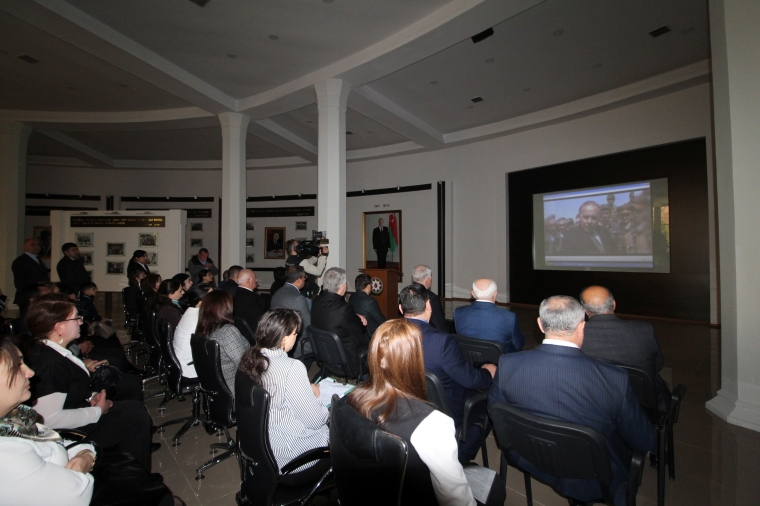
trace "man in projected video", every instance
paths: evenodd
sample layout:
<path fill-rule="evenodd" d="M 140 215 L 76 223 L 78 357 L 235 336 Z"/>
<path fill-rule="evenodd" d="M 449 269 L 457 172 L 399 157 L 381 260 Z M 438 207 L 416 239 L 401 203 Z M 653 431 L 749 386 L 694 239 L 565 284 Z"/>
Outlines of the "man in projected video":
<path fill-rule="evenodd" d="M 600 225 L 601 208 L 599 204 L 593 201 L 586 201 L 580 206 L 578 216 L 578 227 L 572 228 L 568 231 L 564 238 L 562 246 L 562 253 L 566 255 L 606 255 L 613 254 L 612 242 L 608 231 Z"/>

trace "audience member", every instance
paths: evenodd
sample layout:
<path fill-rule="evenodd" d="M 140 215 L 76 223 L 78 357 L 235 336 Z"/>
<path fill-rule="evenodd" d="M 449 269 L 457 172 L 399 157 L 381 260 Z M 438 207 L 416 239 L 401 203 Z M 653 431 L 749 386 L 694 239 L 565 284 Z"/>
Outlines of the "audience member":
<path fill-rule="evenodd" d="M 218 289 L 225 291 L 234 297 L 238 285 L 237 281 L 239 274 L 244 268 L 238 265 L 234 265 L 229 268 L 227 272 L 229 277 L 219 284 Z"/>
<path fill-rule="evenodd" d="M 270 287 L 269 291 L 270 297 L 273 297 L 276 292 L 285 284 L 285 275 L 286 269 L 283 267 L 276 267 L 273 272 L 274 281 Z"/>
<path fill-rule="evenodd" d="M 85 268 L 77 245 L 73 243 L 65 243 L 62 247 L 63 256 L 57 265 L 57 270 L 61 283 L 65 283 L 71 287 L 75 294 L 78 294 L 81 286 L 85 283 L 91 281 L 90 275 Z"/>
<path fill-rule="evenodd" d="M 367 335 L 370 340 L 375 331 L 382 323 L 386 321 L 386 317 L 383 315 L 377 302 L 374 298 L 370 296 L 372 285 L 372 278 L 367 274 L 361 273 L 355 279 L 355 293 L 350 297 L 348 302 L 357 314 L 364 316 L 367 322 Z"/>
<path fill-rule="evenodd" d="M 258 281 L 254 272 L 249 269 L 244 269 L 239 272 L 237 280 L 238 286 L 234 295 L 234 317 L 243 319 L 249 326 L 251 330 L 255 334 L 258 323 L 261 318 L 266 311 L 266 305 L 259 295 L 254 291 L 258 285 Z"/>
<path fill-rule="evenodd" d="M 186 273 L 178 273 L 171 278 L 179 283 L 180 283 L 182 287 L 184 292 L 182 297 L 178 301 L 180 307 L 183 312 L 188 307 L 188 303 L 187 296 L 185 295 L 190 288 L 194 283 L 190 275 Z"/>
<path fill-rule="evenodd" d="M 480 369 L 470 365 L 453 336 L 444 331 L 434 328 L 429 323 L 432 311 L 429 296 L 429 291 L 422 285 L 415 283 L 404 288 L 399 296 L 400 309 L 404 317 L 419 328 L 423 337 L 422 343 L 423 347 L 425 369 L 437 375 L 443 386 L 448 404 L 457 429 L 462 426 L 465 401 L 479 390 L 489 388 L 497 369 L 494 364 L 484 364 Z M 466 434 L 464 442 L 458 440 L 459 448 L 458 455 L 460 461 L 467 462 L 473 459 L 478 451 L 482 437 L 482 429 L 475 425 L 471 425 L 465 429 Z M 486 411 L 484 406 L 477 406 L 469 413 L 473 422 Z"/>
<path fill-rule="evenodd" d="M 611 363 L 638 367 L 648 372 L 653 379 L 657 388 L 659 409 L 665 411 L 669 409 L 671 394 L 670 389 L 659 373 L 665 363 L 651 324 L 639 321 L 621 320 L 614 314 L 616 303 L 611 292 L 602 286 L 590 286 L 581 293 L 581 303 L 590 320 L 585 324 L 583 351 L 586 355 Z"/>
<path fill-rule="evenodd" d="M 49 276 L 47 267 L 44 263 L 38 256 L 40 252 L 40 244 L 38 240 L 34 238 L 29 238 L 24 241 L 23 248 L 24 252 L 12 262 L 11 268 L 14 278 L 14 285 L 16 290 L 16 294 L 14 300 L 14 304 L 21 305 L 24 288 L 30 285 L 34 285 L 39 282 L 45 282 L 49 281 Z"/>
<path fill-rule="evenodd" d="M 151 307 L 157 293 L 159 287 L 162 282 L 162 278 L 158 273 L 153 273 L 146 276 L 141 282 L 141 286 L 145 307 Z"/>
<path fill-rule="evenodd" d="M 302 322 L 301 328 L 298 339 L 303 341 L 305 353 L 312 353 L 311 344 L 306 336 L 307 329 L 311 324 L 310 310 L 308 304 L 308 300 L 300 292 L 306 281 L 306 276 L 302 267 L 298 266 L 291 266 L 287 268 L 285 278 L 285 285 L 272 297 L 271 304 L 271 309 L 282 308 L 290 309 L 298 312 Z M 300 354 L 300 346 L 296 346 L 293 357 L 302 358 Z M 311 361 L 306 363 L 307 369 L 311 365 Z"/>
<path fill-rule="evenodd" d="M 183 311 L 179 303 L 179 299 L 185 294 L 184 289 L 181 284 L 173 279 L 169 279 L 162 281 L 150 307 L 150 310 L 155 312 L 157 321 L 162 320 L 170 323 L 174 329 L 180 321 Z"/>
<path fill-rule="evenodd" d="M 432 269 L 426 265 L 419 265 L 414 268 L 412 275 L 412 282 L 422 285 L 427 289 L 432 312 L 430 319 L 430 325 L 444 332 L 449 333 L 449 327 L 446 321 L 442 304 L 439 297 L 430 289 L 432 285 Z"/>
<path fill-rule="evenodd" d="M 187 293 L 189 305 L 176 327 L 174 334 L 173 344 L 175 353 L 182 370 L 182 376 L 186 378 L 197 378 L 197 374 L 194 367 L 192 353 L 190 343 L 192 334 L 195 333 L 199 317 L 200 307 L 204 298 L 213 288 L 209 285 L 201 283 L 193 286 Z"/>
<path fill-rule="evenodd" d="M 510 311 L 499 308 L 495 304 L 498 292 L 496 283 L 492 280 L 487 278 L 481 278 L 473 282 L 471 294 L 476 300 L 470 305 L 456 308 L 454 314 L 454 321 L 457 333 L 462 335 L 480 339 L 499 342 L 506 353 L 521 351 L 526 340 L 520 329 L 516 315 Z"/>
<path fill-rule="evenodd" d="M 226 383 L 234 398 L 235 390 L 235 374 L 242 356 L 249 347 L 249 343 L 234 325 L 233 308 L 233 299 L 227 292 L 215 290 L 205 296 L 199 312 L 199 318 L 195 333 L 199 337 L 215 340 L 219 343 L 221 359 L 222 372 Z"/>
<path fill-rule="evenodd" d="M 147 265 L 149 261 L 148 255 L 146 251 L 142 250 L 136 250 L 133 252 L 133 256 L 128 263 L 127 272 L 128 273 L 135 271 L 139 271 L 143 272 L 147 275 L 149 275 L 152 273 Z"/>
<path fill-rule="evenodd" d="M 615 504 L 625 504 L 627 478 L 632 451 L 646 452 L 653 449 L 656 441 L 655 433 L 647 417 L 641 409 L 624 370 L 587 356 L 580 349 L 584 341 L 584 311 L 576 299 L 566 296 L 552 296 L 540 304 L 538 324 L 545 337 L 542 345 L 535 349 L 517 354 L 505 354 L 500 358 L 498 375 L 489 396 L 489 404 L 501 402 L 533 415 L 588 426 L 600 432 L 607 440 L 613 472 L 613 497 Z M 557 489 L 561 494 L 581 502 L 591 502 L 602 497 L 598 482 L 586 480 L 560 480 L 541 472 L 520 456 L 514 455 L 520 465 L 531 472 L 535 477 Z"/>
<path fill-rule="evenodd" d="M 346 274 L 344 269 L 334 267 L 326 270 L 322 278 L 322 290 L 313 301 L 311 312 L 311 325 L 321 330 L 335 333 L 339 338 L 344 348 L 351 374 L 357 376 L 359 372 L 360 354 L 368 349 L 368 341 L 366 335 L 366 320 L 363 316 L 357 315 L 353 308 L 346 302 L 344 297 L 347 290 Z"/>
<path fill-rule="evenodd" d="M 286 259 L 285 266 L 302 266 L 307 276 L 307 281 L 302 292 L 306 297 L 311 298 L 318 292 L 318 287 L 317 278 L 321 277 L 326 267 L 326 261 L 329 254 L 329 246 L 320 247 L 318 255 L 314 256 L 303 253 L 299 253 L 299 242 L 293 239 L 286 242 L 286 248 L 288 256 Z"/>
<path fill-rule="evenodd" d="M 139 300 L 143 298 L 140 286 L 141 281 L 147 276 L 143 271 L 136 270 L 129 273 L 128 280 L 128 286 L 124 292 L 124 302 L 130 318 L 135 318 L 141 310 L 145 300 Z"/>
<path fill-rule="evenodd" d="M 256 345 L 246 351 L 239 364 L 238 381 L 249 378 L 257 385 L 266 389 L 270 396 L 268 423 L 269 444 L 277 465 L 280 469 L 306 451 L 325 446 L 329 444 L 328 409 L 318 400 L 319 386 L 309 382 L 307 369 L 300 361 L 289 358 L 287 353 L 294 347 L 301 325 L 301 319 L 297 312 L 283 308 L 268 311 L 262 318 L 256 332 Z M 280 481 L 289 485 L 313 483 L 330 469 L 330 459 L 323 459 L 297 468 L 294 472 L 281 476 Z"/>
<path fill-rule="evenodd" d="M 212 278 L 212 287 L 216 287 L 213 277 L 218 275 L 219 271 L 213 260 L 209 258 L 209 251 L 205 248 L 201 248 L 197 255 L 193 256 L 188 262 L 187 269 L 189 273 L 191 280 L 195 282 L 206 282 L 204 281 L 200 281 L 198 276 L 201 270 L 206 269 L 211 272 Z"/>
<path fill-rule="evenodd" d="M 198 275 L 196 280 L 192 280 L 194 284 L 207 284 L 213 288 L 215 284 L 214 276 L 210 270 L 204 268 L 199 271 Z"/>

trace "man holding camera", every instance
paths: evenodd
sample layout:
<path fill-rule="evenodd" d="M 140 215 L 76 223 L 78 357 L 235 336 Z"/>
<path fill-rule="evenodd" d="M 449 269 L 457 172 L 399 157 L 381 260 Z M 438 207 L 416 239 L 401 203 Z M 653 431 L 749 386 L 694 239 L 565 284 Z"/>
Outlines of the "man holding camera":
<path fill-rule="evenodd" d="M 321 276 L 325 269 L 327 257 L 329 254 L 329 246 L 319 246 L 317 250 L 307 250 L 303 247 L 299 248 L 299 242 L 294 239 L 290 239 L 286 244 L 288 255 L 285 263 L 286 267 L 291 266 L 299 266 L 303 268 L 307 276 L 306 286 L 300 292 L 309 298 L 318 292 L 318 284 L 315 279 Z"/>

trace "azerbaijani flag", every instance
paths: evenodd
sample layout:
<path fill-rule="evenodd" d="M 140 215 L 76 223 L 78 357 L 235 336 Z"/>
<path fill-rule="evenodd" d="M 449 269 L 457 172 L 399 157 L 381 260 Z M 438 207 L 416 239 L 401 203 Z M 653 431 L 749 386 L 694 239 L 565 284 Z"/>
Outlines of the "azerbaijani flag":
<path fill-rule="evenodd" d="M 390 250 L 392 253 L 396 250 L 399 243 L 397 221 L 394 213 L 390 213 L 389 216 L 390 242 Z"/>

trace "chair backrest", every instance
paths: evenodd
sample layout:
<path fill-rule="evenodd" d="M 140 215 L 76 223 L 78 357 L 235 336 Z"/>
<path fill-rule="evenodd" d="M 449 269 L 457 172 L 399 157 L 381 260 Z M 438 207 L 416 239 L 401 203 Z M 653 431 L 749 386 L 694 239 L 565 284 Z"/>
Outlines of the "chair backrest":
<path fill-rule="evenodd" d="M 268 435 L 269 415 L 269 394 L 265 389 L 255 384 L 251 378 L 238 370 L 236 377 L 236 411 L 238 423 L 237 427 L 237 439 L 240 455 L 243 476 L 241 488 L 242 495 L 248 500 L 251 505 L 271 505 L 276 490 L 279 477 L 279 469 L 276 463 L 270 444 Z"/>
<path fill-rule="evenodd" d="M 557 478 L 595 480 L 600 483 L 605 503 L 612 504 L 612 494 L 610 489 L 613 479 L 612 469 L 606 439 L 598 432 L 590 427 L 534 416 L 502 403 L 496 403 L 489 407 L 489 412 L 497 439 L 503 451 L 512 450 L 543 472 Z"/>
<path fill-rule="evenodd" d="M 182 369 L 173 347 L 174 329 L 170 323 L 160 318 L 157 323 L 158 332 L 158 336 L 160 344 L 161 355 L 163 359 L 163 365 L 166 376 L 167 387 L 176 394 L 180 392 L 182 388 L 181 382 L 182 378 Z"/>
<path fill-rule="evenodd" d="M 125 322 L 129 322 L 130 320 L 130 316 L 129 312 L 127 308 L 126 299 L 126 293 L 129 287 L 126 287 L 121 290 L 121 295 L 122 307 L 124 312 L 125 318 Z"/>
<path fill-rule="evenodd" d="M 221 365 L 221 357 L 219 345 L 217 341 L 192 334 L 190 343 L 194 367 L 207 401 L 207 416 L 216 424 L 229 428 L 236 424 L 235 411 L 235 400 L 224 378 Z"/>
<path fill-rule="evenodd" d="M 656 385 L 654 380 L 646 370 L 632 366 L 616 364 L 628 373 L 629 382 L 638 399 L 640 405 L 649 409 L 658 410 L 657 390 Z"/>
<path fill-rule="evenodd" d="M 318 365 L 323 366 L 332 374 L 342 377 L 353 377 L 350 371 L 347 358 L 342 344 L 336 334 L 310 326 L 309 329 L 309 335 L 312 343 L 312 347 Z"/>
<path fill-rule="evenodd" d="M 478 367 L 485 363 L 489 363 L 498 364 L 500 358 L 504 352 L 502 345 L 498 342 L 485 340 L 454 334 L 454 336 L 467 359 L 470 364 Z"/>
<path fill-rule="evenodd" d="M 247 321 L 240 317 L 234 317 L 234 324 L 236 328 L 240 331 L 244 338 L 248 341 L 251 346 L 255 346 L 255 334 L 249 325 Z"/>
<path fill-rule="evenodd" d="M 159 349 L 161 346 L 159 340 L 158 333 L 157 320 L 157 316 L 155 311 L 147 311 L 145 330 L 148 339 L 147 343 Z"/>
<path fill-rule="evenodd" d="M 427 400 L 436 406 L 437 409 L 448 416 L 451 416 L 451 412 L 446 399 L 444 388 L 440 379 L 433 373 L 427 370 L 425 370 L 427 393 Z"/>
<path fill-rule="evenodd" d="M 330 422 L 330 451 L 334 475 L 340 498 L 340 503 L 345 506 L 360 505 L 396 505 L 400 504 L 408 455 L 407 443 L 399 437 L 381 430 L 377 425 L 363 416 L 345 401 L 336 395 L 332 398 Z"/>

